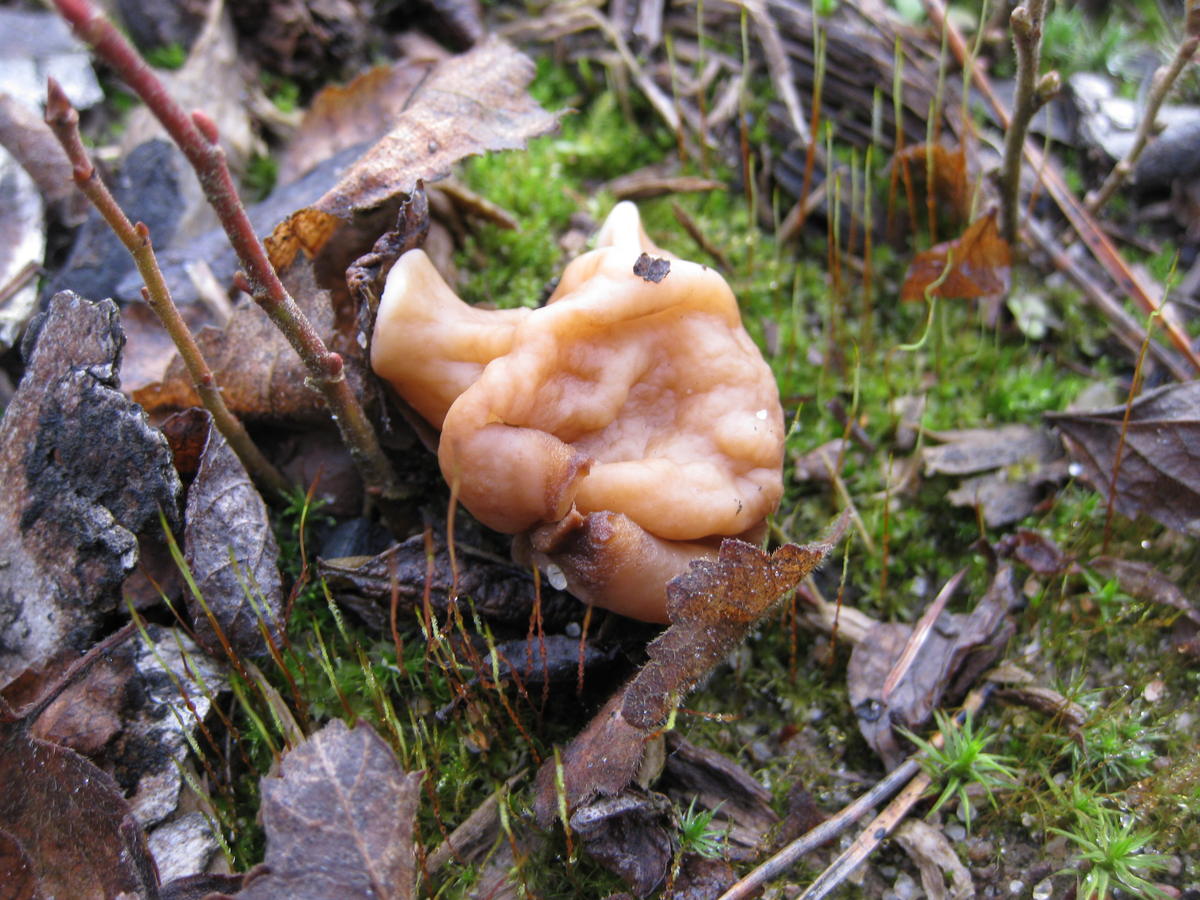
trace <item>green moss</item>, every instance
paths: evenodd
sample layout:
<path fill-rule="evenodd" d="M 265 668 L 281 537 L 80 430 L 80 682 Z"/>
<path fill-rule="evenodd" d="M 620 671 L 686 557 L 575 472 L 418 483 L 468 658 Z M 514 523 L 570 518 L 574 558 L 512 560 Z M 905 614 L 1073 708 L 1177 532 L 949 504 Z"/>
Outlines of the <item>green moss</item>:
<path fill-rule="evenodd" d="M 520 225 L 514 232 L 487 225 L 468 237 L 462 256 L 464 270 L 472 272 L 461 287 L 463 296 L 471 302 L 508 306 L 536 306 L 566 262 L 558 242 L 578 212 L 595 219 L 604 216 L 615 201 L 595 188 L 601 182 L 662 159 L 673 145 L 673 139 L 661 128 L 647 129 L 625 117 L 614 94 L 607 91 L 581 109 L 563 116 L 560 133 L 532 141 L 525 152 L 495 154 L 471 159 L 462 170 L 467 184 L 512 213 Z M 559 109 L 576 102 L 585 73 L 542 64 L 531 90 L 548 108 Z"/>
<path fill-rule="evenodd" d="M 145 59 L 153 67 L 162 69 L 175 70 L 182 68 L 187 58 L 187 50 L 177 42 L 155 48 L 146 52 Z"/>

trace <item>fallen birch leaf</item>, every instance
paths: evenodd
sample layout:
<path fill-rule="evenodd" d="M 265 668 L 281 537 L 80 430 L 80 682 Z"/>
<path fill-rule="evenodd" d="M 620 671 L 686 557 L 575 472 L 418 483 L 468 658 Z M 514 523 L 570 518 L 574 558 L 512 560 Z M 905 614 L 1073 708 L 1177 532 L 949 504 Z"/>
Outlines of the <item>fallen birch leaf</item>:
<path fill-rule="evenodd" d="M 1019 424 L 1011 424 L 993 428 L 964 429 L 929 433 L 930 437 L 940 442 L 937 446 L 927 446 L 921 451 L 925 474 L 945 474 L 960 475 L 975 474 L 1002 467 L 1043 463 L 1061 455 L 1058 442 L 1046 430 Z"/>
<path fill-rule="evenodd" d="M 26 342 L 35 341 L 24 377 L 0 424 L 0 548 L 0 687 L 28 668 L 41 668 L 57 656 L 85 650 L 98 623 L 116 608 L 118 589 L 138 559 L 137 534 L 158 532 L 160 509 L 171 522 L 178 522 L 177 499 L 181 489 L 165 438 L 148 424 L 142 411 L 117 390 L 120 352 L 123 341 L 116 307 L 110 300 L 95 304 L 67 291 L 54 297 L 45 316 L 32 326 Z"/>
<path fill-rule="evenodd" d="M 996 212 L 992 210 L 971 224 L 959 238 L 938 244 L 916 256 L 910 266 L 901 289 L 900 298 L 904 302 L 925 300 L 927 291 L 931 297 L 961 299 L 971 299 L 1006 294 L 1010 283 L 1011 251 L 1008 244 L 1000 235 L 996 220 Z"/>
<path fill-rule="evenodd" d="M 1075 565 L 1074 559 L 1064 553 L 1054 541 L 1047 536 L 1027 529 L 1018 529 L 1015 533 L 1004 535 L 994 548 L 997 555 L 1003 558 L 1011 558 L 1025 566 L 1039 576 L 1052 577 L 1063 574 Z"/>
<path fill-rule="evenodd" d="M 1031 513 L 1048 486 L 1067 479 L 1067 470 L 1059 442 L 1046 430 L 1013 423 L 993 429 L 965 429 L 930 434 L 933 438 L 945 443 L 923 449 L 922 458 L 926 474 L 973 474 L 947 495 L 952 505 L 980 509 L 987 525 L 996 528 L 1019 521 Z"/>
<path fill-rule="evenodd" d="M 1125 405 L 1083 413 L 1058 413 L 1045 416 L 1064 433 L 1071 456 L 1081 464 L 1087 481 L 1108 500 L 1111 493 L 1114 509 L 1132 518 L 1144 513 L 1165 526 L 1192 536 L 1200 536 L 1200 380 L 1167 386 L 1146 392 L 1129 405 L 1127 425 Z M 1113 475 L 1119 461 L 1115 486 Z"/>
<path fill-rule="evenodd" d="M 128 643 L 114 649 L 95 662 L 81 679 L 69 685 L 47 706 L 30 729 L 32 736 L 73 750 L 88 757 L 95 757 L 122 728 L 121 706 L 126 700 L 126 690 L 133 673 L 133 647 Z"/>
<path fill-rule="evenodd" d="M 356 213 L 376 208 L 402 194 L 411 194 L 419 179 L 429 182 L 445 176 L 456 161 L 488 151 L 522 148 L 530 138 L 549 132 L 557 126 L 557 115 L 542 110 L 525 89 L 534 75 L 533 64 L 511 46 L 493 37 L 466 53 L 441 63 L 421 86 L 406 111 L 395 119 L 392 129 L 343 174 L 337 184 L 312 205 L 298 211 L 276 227 L 266 243 L 273 265 L 285 269 L 302 249 L 310 258 L 321 250 L 342 221 L 352 219 Z"/>
<path fill-rule="evenodd" d="M 931 144 L 923 142 L 904 147 L 895 157 L 891 165 L 906 164 L 917 182 L 925 182 L 932 175 L 932 183 L 926 183 L 926 191 L 933 194 L 938 203 L 949 208 L 958 221 L 966 221 L 970 213 L 972 186 L 968 178 L 966 153 L 961 145 L 953 150 L 942 144 Z M 913 217 L 921 215 L 922 210 L 911 210 Z"/>
<path fill-rule="evenodd" d="M 423 772 L 404 773 L 392 749 L 364 722 L 351 729 L 336 719 L 283 757 L 278 776 L 266 776 L 261 780 L 262 800 L 261 816 L 266 834 L 266 875 L 249 876 L 238 900 L 272 900 L 285 896 L 295 900 L 318 900 L 322 898 L 413 898 L 416 892 L 416 859 L 412 833 Z"/>
<path fill-rule="evenodd" d="M 1115 578 L 1123 591 L 1138 599 L 1178 610 L 1192 624 L 1200 627 L 1200 610 L 1177 585 L 1148 563 L 1104 556 L 1092 559 L 1089 566 L 1105 576 Z"/>
<path fill-rule="evenodd" d="M 279 551 L 263 501 L 242 464 L 223 436 L 210 424 L 207 442 L 194 480 L 188 491 L 184 536 L 184 555 L 201 598 L 188 595 L 188 605 L 198 642 L 212 654 L 221 654 L 223 644 L 218 629 L 236 653 L 253 656 L 268 652 L 261 629 L 264 625 L 278 647 L 283 611 L 283 587 L 277 564 Z"/>

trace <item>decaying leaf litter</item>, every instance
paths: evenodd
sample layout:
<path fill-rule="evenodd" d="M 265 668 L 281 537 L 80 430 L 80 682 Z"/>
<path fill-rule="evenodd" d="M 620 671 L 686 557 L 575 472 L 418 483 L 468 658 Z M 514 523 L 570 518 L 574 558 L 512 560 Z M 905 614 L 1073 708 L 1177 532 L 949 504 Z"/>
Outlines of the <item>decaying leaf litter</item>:
<path fill-rule="evenodd" d="M 775 851 L 813 849 L 770 873 L 777 884 L 807 884 L 831 856 L 820 844 L 855 824 L 837 811 L 857 795 L 878 805 L 920 769 L 904 731 L 928 734 L 932 709 L 967 699 L 976 730 L 1019 769 L 1019 789 L 999 787 L 1000 809 L 974 788 L 881 850 L 860 841 L 815 884 L 869 897 L 943 888 L 947 896 L 1083 889 L 1107 870 L 1073 851 L 1120 826 L 1146 830 L 1155 863 L 1112 872 L 1116 887 L 1144 875 L 1176 894 L 1195 889 L 1194 691 L 1187 688 L 1196 645 L 1191 365 L 1185 334 L 1196 279 L 1187 273 L 1155 318 L 1119 300 L 1161 296 L 1166 271 L 1125 273 L 1146 247 L 1184 272 L 1194 247 L 1171 219 L 1188 209 L 1188 185 L 1166 179 L 1171 202 L 1146 215 L 1151 237 L 1121 233 L 1115 246 L 1065 194 L 1057 164 L 1086 179 L 1104 165 L 1086 136 L 1025 173 L 1062 207 L 1066 222 L 1036 205 L 1016 248 L 997 235 L 983 147 L 998 144 L 995 123 L 963 124 L 951 59 L 958 32 L 905 26 L 883 5 L 849 3 L 816 25 L 807 5 L 780 3 L 671 8 L 652 3 L 549 9 L 536 19 L 500 8 L 486 25 L 466 4 L 433 4 L 465 58 L 418 38 L 396 39 L 402 61 L 316 103 L 356 124 L 277 139 L 302 178 L 250 212 L 290 292 L 340 358 L 397 471 L 402 514 L 387 528 L 354 512 L 363 477 L 336 442 L 313 436 L 329 422 L 295 358 L 253 305 L 229 306 L 237 263 L 218 234 L 151 224 L 171 290 L 193 324 L 212 322 L 210 362 L 265 450 L 305 484 L 291 498 L 258 495 L 218 435 L 162 421 L 195 401 L 179 368 L 170 394 L 139 393 L 153 427 L 119 393 L 121 367 L 145 352 L 166 363 L 138 316 L 138 286 L 117 253 L 95 299 L 60 295 L 26 332 L 25 377 L 0 426 L 8 509 L 4 541 L 22 565 L 5 567 L 6 684 L 13 754 L 46 754 L 63 776 L 99 784 L 88 826 L 50 783 L 6 793 L 5 873 L 32 893 L 91 889 L 60 880 L 93 877 L 18 823 L 53 808 L 78 846 L 124 856 L 105 876 L 140 895 L 347 895 L 445 890 L 479 897 L 523 886 L 539 894 L 717 896 Z M 772 528 L 771 555 L 729 544 L 726 574 L 699 566 L 678 582 L 679 616 L 663 635 L 583 610 L 544 578 L 509 562 L 504 543 L 460 513 L 446 530 L 448 499 L 425 449 L 437 437 L 377 387 L 364 365 L 362 318 L 343 272 L 395 223 L 400 200 L 425 178 L 431 212 L 425 248 L 485 302 L 513 303 L 488 275 L 526 262 L 525 283 L 546 283 L 580 247 L 609 200 L 575 194 L 557 219 L 499 166 L 540 165 L 557 138 L 471 164 L 443 189 L 436 180 L 460 154 L 521 146 L 571 104 L 583 111 L 562 122 L 558 176 L 646 196 L 676 192 L 647 221 L 658 242 L 725 269 L 781 386 L 796 472 Z M 347 2 L 341 19 L 314 3 L 282 31 L 292 74 L 346 66 L 345 47 L 364 46 L 366 13 Z M 245 45 L 214 3 L 183 74 Z M 604 168 L 603 103 L 638 134 L 646 158 Z M 81 699 L 53 684 L 70 660 L 132 615 L 139 635 L 67 672 Z M 525 94 L 526 65 L 488 30 L 560 60 L 535 82 L 546 113 Z M 166 187 L 144 215 L 187 222 L 197 207 Z M 787 554 L 834 551 L 815 578 L 780 570 Z M 138 719 L 169 719 L 178 736 L 151 753 Z M 916 781 L 886 809 L 887 832 L 922 798 Z M 551 249 L 533 252 L 486 222 L 547 235 Z M 841 510 L 842 544 L 805 544 Z M 1128 194 L 1134 204 L 1160 190 L 1148 165 Z M 61 194 L 44 187 L 52 224 L 73 221 Z M 0 129 L 6 147 L 29 145 L 27 120 Z M 158 661 L 157 675 L 128 674 L 132 650 Z M 148 807 L 140 783 L 177 772 Z M 120 299 L 130 341 L 125 347 L 106 293 Z M 863 91 L 864 69 L 904 91 Z M 337 811 L 329 807 L 333 784 L 357 784 Z M 26 607 L 51 623 L 31 642 Z M 289 127 L 257 106 L 262 129 Z M 1079 289 L 1043 278 L 1056 265 Z M 716 816 L 695 825 L 695 799 Z M 71 289 L 71 262 L 52 281 Z M 222 139 L 233 125 L 212 108 Z"/>

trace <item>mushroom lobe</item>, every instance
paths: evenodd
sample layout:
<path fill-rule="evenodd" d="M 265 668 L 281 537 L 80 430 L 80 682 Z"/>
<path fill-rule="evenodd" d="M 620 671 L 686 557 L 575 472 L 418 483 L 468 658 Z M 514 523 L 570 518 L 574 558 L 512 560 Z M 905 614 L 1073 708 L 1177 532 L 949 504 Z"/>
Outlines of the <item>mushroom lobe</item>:
<path fill-rule="evenodd" d="M 666 583 L 697 556 L 715 556 L 719 539 L 758 531 L 782 496 L 783 416 L 773 375 L 742 326 L 733 294 L 718 272 L 668 254 L 648 241 L 632 203 L 616 206 L 599 235 L 601 246 L 570 263 L 545 308 L 484 312 L 455 298 L 421 251 L 410 251 L 392 268 L 380 307 L 372 348 L 372 365 L 420 414 L 442 430 L 438 462 L 464 506 L 485 525 L 520 536 L 518 548 L 540 565 L 557 565 L 578 598 L 648 621 L 665 621 Z M 658 280 L 634 272 L 644 253 L 666 263 L 653 268 Z"/>

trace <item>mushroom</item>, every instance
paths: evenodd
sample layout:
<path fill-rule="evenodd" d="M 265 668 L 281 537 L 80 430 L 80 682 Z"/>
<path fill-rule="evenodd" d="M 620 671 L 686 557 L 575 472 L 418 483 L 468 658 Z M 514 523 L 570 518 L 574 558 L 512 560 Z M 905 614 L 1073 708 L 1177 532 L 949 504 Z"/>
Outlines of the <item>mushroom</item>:
<path fill-rule="evenodd" d="M 666 622 L 666 583 L 698 556 L 714 557 L 722 537 L 758 538 L 782 494 L 783 416 L 773 375 L 742 326 L 733 292 L 718 272 L 664 252 L 648 239 L 632 203 L 616 205 L 599 233 L 597 248 L 571 262 L 546 305 L 540 309 L 480 310 L 459 300 L 420 250 L 408 251 L 391 269 L 381 301 L 370 353 L 373 369 L 441 433 L 438 456 L 441 469 L 462 504 L 483 524 L 514 536 L 516 556 L 540 565 L 581 600 L 645 621 Z"/>

